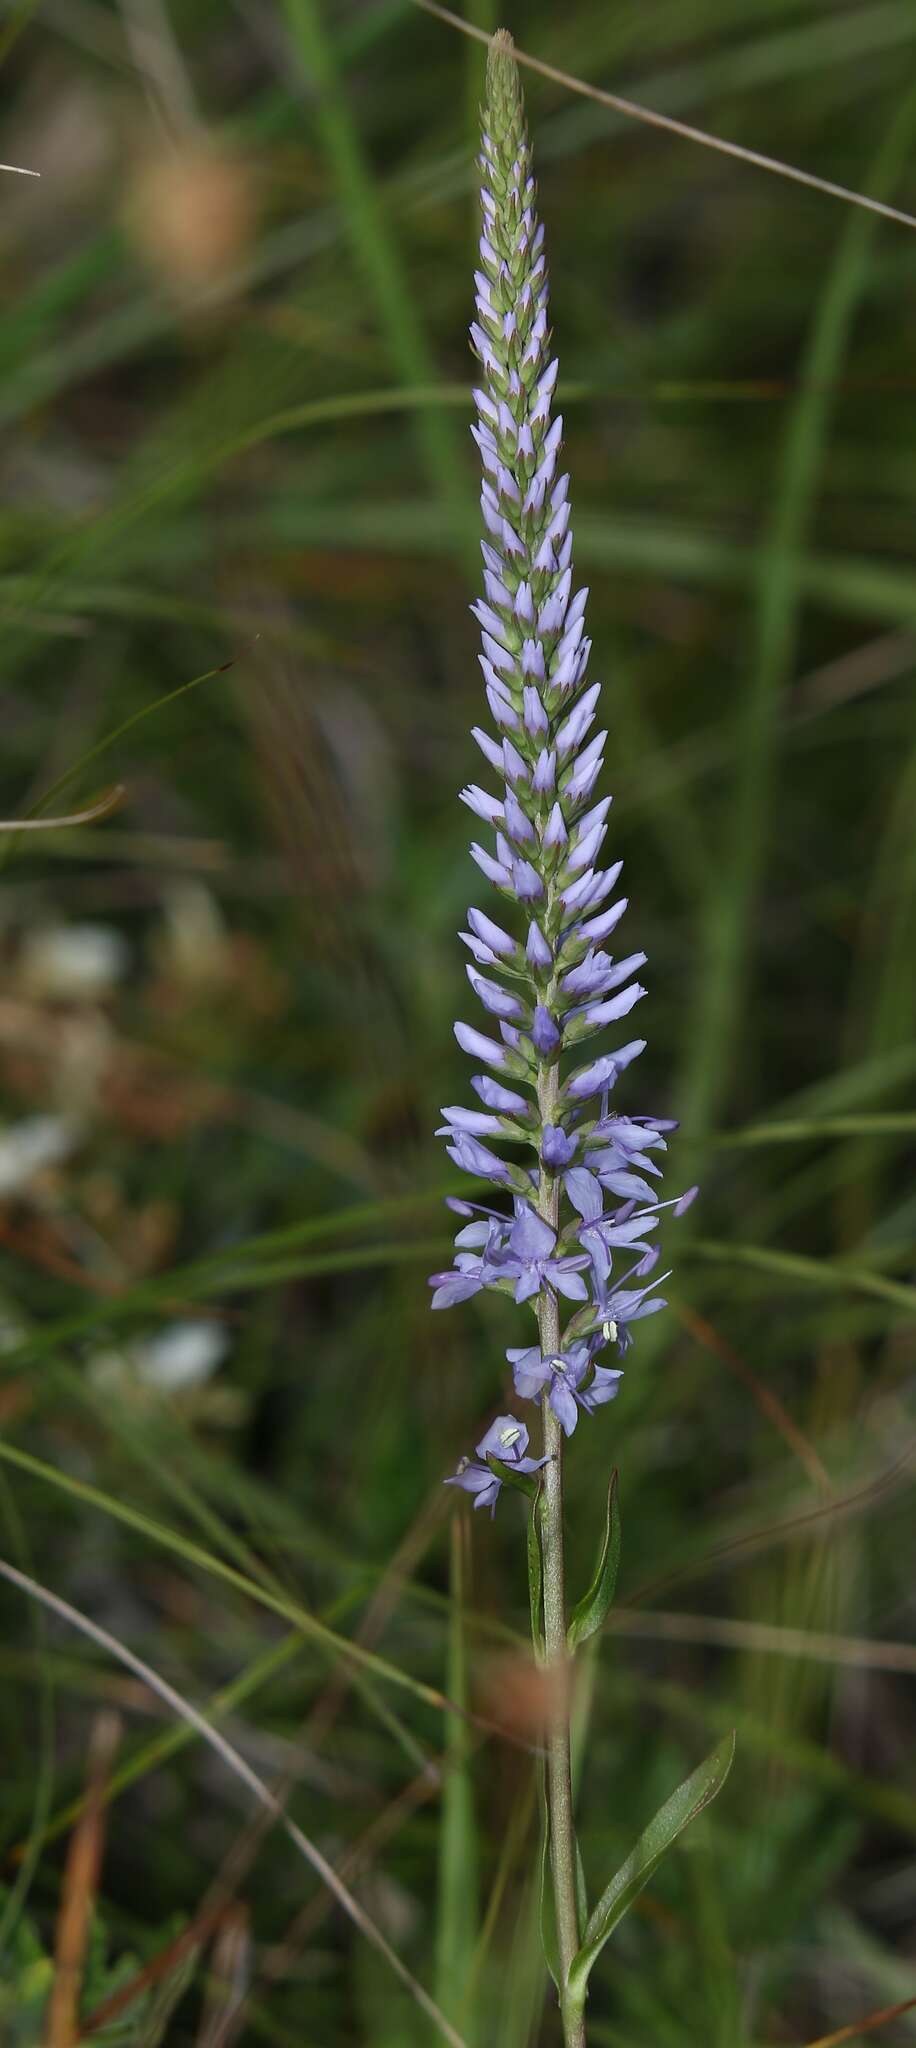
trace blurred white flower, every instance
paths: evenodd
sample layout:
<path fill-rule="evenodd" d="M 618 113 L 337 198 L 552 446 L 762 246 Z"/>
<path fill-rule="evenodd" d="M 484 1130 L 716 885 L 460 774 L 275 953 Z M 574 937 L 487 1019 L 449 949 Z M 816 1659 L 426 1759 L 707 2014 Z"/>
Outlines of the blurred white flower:
<path fill-rule="evenodd" d="M 200 1385 L 211 1377 L 226 1355 L 229 1345 L 228 1333 L 222 1325 L 212 1321 L 186 1320 L 169 1326 L 150 1338 L 141 1341 L 132 1348 L 131 1357 L 136 1376 L 146 1384 L 162 1392 L 180 1392 Z"/>
<path fill-rule="evenodd" d="M 74 1148 L 77 1136 L 75 1127 L 63 1117 L 35 1116 L 21 1121 L 0 1133 L 0 1199 L 8 1198 L 21 1192 L 39 1171 L 63 1162 Z"/>
<path fill-rule="evenodd" d="M 111 926 L 87 923 L 41 929 L 30 934 L 24 940 L 20 955 L 20 975 L 30 993 L 47 999 L 74 1002 L 93 1002 L 107 994 L 125 975 L 129 961 L 129 948 L 121 933 Z"/>
<path fill-rule="evenodd" d="M 206 885 L 195 879 L 179 883 L 169 891 L 165 901 L 163 924 L 156 938 L 156 948 L 163 973 L 187 986 L 202 988 L 225 981 L 230 951 L 225 921 L 216 898 Z"/>

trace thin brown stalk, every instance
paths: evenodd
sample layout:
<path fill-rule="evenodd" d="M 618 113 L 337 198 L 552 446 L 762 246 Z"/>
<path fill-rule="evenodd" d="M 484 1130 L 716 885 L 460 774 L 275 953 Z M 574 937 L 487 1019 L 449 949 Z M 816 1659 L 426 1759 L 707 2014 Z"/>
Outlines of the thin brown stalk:
<path fill-rule="evenodd" d="M 44 2036 L 45 2048 L 74 2048 L 79 2038 L 79 2007 L 91 1922 L 101 1869 L 105 1831 L 105 1787 L 120 1736 L 120 1717 L 107 1708 L 96 1717 L 90 1739 L 87 1800 L 71 1835 L 65 1866 L 55 1942 L 54 1977 L 48 2005 Z"/>
<path fill-rule="evenodd" d="M 686 1565 L 641 1585 L 622 1604 L 635 1610 L 658 1594 L 686 1580 L 701 1577 L 711 1569 L 759 1553 L 808 1531 L 816 1533 L 820 1524 L 830 1520 L 841 1521 L 862 1512 L 902 1481 L 916 1454 L 916 1437 L 910 1437 L 898 1457 L 869 1480 L 846 1495 L 834 1496 L 826 1503 L 717 1545 Z"/>
<path fill-rule="evenodd" d="M 896 2019 L 916 2007 L 916 1996 L 874 2012 L 862 2019 L 805 2045 L 805 2048 L 842 2048 L 842 2044 L 855 2041 L 889 2024 Z"/>
<path fill-rule="evenodd" d="M 682 1303 L 675 1311 L 679 1320 L 703 1346 L 714 1354 L 749 1388 L 759 1408 L 775 1426 L 802 1465 L 808 1476 L 827 1495 L 832 1491 L 830 1478 L 816 1450 L 793 1419 L 774 1390 L 761 1379 L 706 1318 Z"/>
<path fill-rule="evenodd" d="M 607 107 L 627 118 L 669 133 L 759 169 L 785 178 L 822 194 L 865 209 L 909 228 L 916 228 L 916 217 L 870 197 L 783 161 L 733 142 L 590 84 L 514 46 L 514 55 L 517 62 L 571 91 Z M 414 0 L 414 4 L 464 34 L 488 44 L 491 36 L 433 0 Z"/>

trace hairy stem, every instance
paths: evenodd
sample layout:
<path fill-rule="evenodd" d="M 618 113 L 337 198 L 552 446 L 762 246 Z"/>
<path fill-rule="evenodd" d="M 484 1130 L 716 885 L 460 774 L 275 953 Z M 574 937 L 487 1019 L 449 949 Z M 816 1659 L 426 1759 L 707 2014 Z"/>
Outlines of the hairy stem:
<path fill-rule="evenodd" d="M 566 1631 L 562 1464 L 563 1432 L 545 1394 L 542 1400 L 543 1448 L 549 1459 L 544 1469 L 540 1522 L 543 1568 L 544 1646 L 549 1679 L 546 1784 L 550 1857 L 561 1983 L 560 1998 L 566 2048 L 585 2048 L 585 2030 L 581 2009 L 571 2010 L 565 1992 L 569 1970 L 580 1943 L 576 1890 L 576 1848 L 571 1777 L 569 1672 Z M 538 1303 L 540 1343 L 545 1358 L 560 1351 L 559 1307 L 555 1296 L 545 1287 Z M 543 1123 L 554 1122 L 558 1095 L 558 1075 L 555 1067 L 542 1068 L 538 1085 L 539 1108 Z M 559 1189 L 542 1167 L 538 1211 L 556 1229 L 558 1220 Z"/>

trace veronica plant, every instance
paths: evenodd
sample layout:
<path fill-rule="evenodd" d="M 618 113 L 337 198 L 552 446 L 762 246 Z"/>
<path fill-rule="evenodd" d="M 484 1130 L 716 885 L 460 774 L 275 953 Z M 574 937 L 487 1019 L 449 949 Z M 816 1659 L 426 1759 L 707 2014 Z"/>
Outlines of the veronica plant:
<path fill-rule="evenodd" d="M 472 782 L 460 795 L 489 832 L 472 857 L 507 905 L 505 923 L 474 907 L 467 914 L 468 979 L 487 1016 L 488 1030 L 456 1023 L 458 1043 L 485 1069 L 471 1078 L 479 1107 L 444 1109 L 448 1156 L 475 1180 L 493 1185 L 494 1202 L 450 1201 L 461 1219 L 454 1268 L 433 1276 L 433 1308 L 445 1308 L 487 1288 L 514 1297 L 529 1325 L 523 1343 L 507 1352 L 516 1396 L 541 1410 L 541 1454 L 529 1455 L 529 1428 L 514 1415 L 500 1415 L 450 1481 L 493 1512 L 503 1486 L 519 1487 L 532 1498 L 529 1555 L 535 1652 L 552 1670 L 545 1775 L 546 1840 L 554 1904 L 548 1957 L 557 1983 L 567 2048 L 585 2042 L 584 2003 L 589 1972 L 608 1935 L 674 1836 L 719 1787 L 731 1758 L 725 1744 L 663 1809 L 589 1917 L 574 1831 L 566 1670 L 570 1653 L 602 1624 L 612 1597 L 619 1543 L 614 1486 L 595 1581 L 568 1621 L 564 1566 L 563 1440 L 616 1397 L 627 1353 L 638 1322 L 664 1308 L 656 1233 L 663 1208 L 682 1212 L 697 1190 L 664 1203 L 658 1184 L 672 1122 L 610 1107 L 615 1084 L 645 1047 L 638 1037 L 582 1060 L 581 1047 L 629 1017 L 644 996 L 642 951 L 615 957 L 607 949 L 628 904 L 616 891 L 622 863 L 600 867 L 611 797 L 596 795 L 608 732 L 597 730 L 599 685 L 587 681 L 586 590 L 574 591 L 568 477 L 561 471 L 562 419 L 552 413 L 558 366 L 550 345 L 547 271 L 518 71 L 510 37 L 501 31 L 490 44 L 480 163 L 482 220 L 473 345 L 482 368 L 473 433 L 482 461 L 484 596 L 473 608 L 482 630 L 481 665 L 492 724 L 472 733 L 498 785 L 493 794 Z"/>

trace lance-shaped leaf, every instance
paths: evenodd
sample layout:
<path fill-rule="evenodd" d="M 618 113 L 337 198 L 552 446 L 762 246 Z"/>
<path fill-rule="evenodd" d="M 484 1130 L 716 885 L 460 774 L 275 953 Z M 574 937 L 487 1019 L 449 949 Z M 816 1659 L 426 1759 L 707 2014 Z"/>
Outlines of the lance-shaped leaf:
<path fill-rule="evenodd" d="M 535 1502 L 538 1489 L 537 1475 L 521 1471 L 518 1465 L 501 1460 L 491 1453 L 486 1454 L 486 1464 L 497 1478 L 525 1495 L 531 1502 Z"/>
<path fill-rule="evenodd" d="M 589 1974 L 611 1933 L 642 1891 L 665 1854 L 687 1825 L 708 1806 L 724 1784 L 734 1758 L 735 1738 L 733 1731 L 676 1791 L 645 1830 L 627 1860 L 609 1884 L 590 1917 L 582 1944 L 569 1972 L 568 1994 L 572 2003 L 580 2008 L 584 2005 Z"/>
<path fill-rule="evenodd" d="M 609 1481 L 605 1530 L 594 1577 L 586 1593 L 573 1610 L 568 1627 L 568 1645 L 570 1652 L 601 1627 L 612 1603 L 618 1574 L 621 1545 L 621 1530 L 618 1497 L 618 1474 L 615 1468 Z"/>

